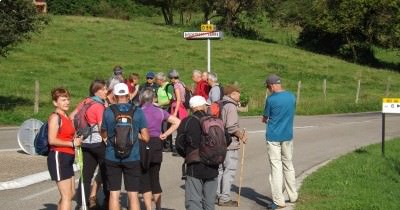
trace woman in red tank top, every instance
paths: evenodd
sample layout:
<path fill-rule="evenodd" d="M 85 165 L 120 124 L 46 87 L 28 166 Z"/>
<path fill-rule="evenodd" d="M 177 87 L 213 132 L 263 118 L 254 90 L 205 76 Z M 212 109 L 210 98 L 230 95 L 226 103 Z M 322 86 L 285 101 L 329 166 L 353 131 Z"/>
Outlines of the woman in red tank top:
<path fill-rule="evenodd" d="M 50 116 L 48 120 L 49 129 L 48 130 L 48 138 L 50 147 L 50 151 L 47 160 L 49 172 L 52 180 L 56 181 L 61 197 L 58 203 L 58 209 L 63 210 L 70 210 L 72 207 L 72 199 L 75 191 L 73 166 L 75 154 L 74 146 L 80 146 L 82 139 L 75 136 L 75 130 L 71 121 L 68 117 L 66 111 L 68 111 L 70 103 L 70 95 L 67 89 L 61 88 L 54 88 L 51 93 L 53 104 L 56 108 L 54 112 Z"/>

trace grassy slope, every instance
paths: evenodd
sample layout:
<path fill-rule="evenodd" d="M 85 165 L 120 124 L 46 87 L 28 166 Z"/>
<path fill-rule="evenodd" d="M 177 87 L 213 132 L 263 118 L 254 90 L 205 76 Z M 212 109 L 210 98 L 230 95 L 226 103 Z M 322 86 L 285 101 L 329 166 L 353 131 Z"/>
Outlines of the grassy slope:
<path fill-rule="evenodd" d="M 137 72 L 142 75 L 148 70 L 165 71 L 175 67 L 181 74 L 185 82 L 190 83 L 190 76 L 192 69 L 206 69 L 206 41 L 187 41 L 182 38 L 182 32 L 189 29 L 172 27 L 141 21 L 124 21 L 108 19 L 84 17 L 66 17 L 54 16 L 50 24 L 42 33 L 35 35 L 32 41 L 21 44 L 13 51 L 7 59 L 0 58 L 0 72 L 2 80 L 0 87 L 0 123 L 7 124 L 18 123 L 33 116 L 33 94 L 34 80 L 40 79 L 41 109 L 36 118 L 44 119 L 51 110 L 49 93 L 52 87 L 62 85 L 68 87 L 73 95 L 73 105 L 86 95 L 90 81 L 95 78 L 109 78 L 113 65 L 120 64 L 125 68 L 127 73 Z M 244 92 L 251 97 L 250 108 L 252 114 L 259 114 L 264 104 L 265 88 L 263 84 L 266 75 L 273 73 L 280 74 L 287 89 L 296 92 L 298 80 L 302 81 L 301 99 L 298 108 L 298 114 L 312 114 L 379 110 L 382 97 L 386 90 L 385 82 L 391 77 L 390 96 L 400 91 L 399 74 L 387 71 L 373 69 L 352 64 L 330 57 L 318 55 L 283 45 L 225 37 L 223 41 L 212 41 L 212 68 L 217 72 L 220 80 L 225 84 L 236 81 L 242 86 Z M 362 79 L 362 86 L 359 105 L 354 104 L 358 79 Z M 323 78 L 328 80 L 327 101 L 323 100 L 322 87 Z M 19 105 L 2 105 L 11 102 Z"/>
<path fill-rule="evenodd" d="M 400 171 L 400 155 L 398 151 L 400 150 L 400 139 L 390 141 L 385 144 L 385 154 L 386 158 L 382 157 L 380 144 L 369 146 L 367 148 L 359 149 L 354 152 L 335 160 L 305 179 L 300 192 L 299 201 L 296 206 L 296 210 L 318 210 L 322 209 L 327 210 L 334 210 L 338 209 L 355 210 L 373 209 L 375 210 L 398 209 L 400 205 L 398 197 L 400 193 L 400 179 L 399 175 Z"/>

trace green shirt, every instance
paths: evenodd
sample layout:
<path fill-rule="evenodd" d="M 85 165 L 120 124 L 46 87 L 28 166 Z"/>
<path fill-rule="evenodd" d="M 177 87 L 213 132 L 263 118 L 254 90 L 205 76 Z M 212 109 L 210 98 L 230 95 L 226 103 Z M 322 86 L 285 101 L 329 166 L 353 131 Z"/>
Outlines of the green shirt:
<path fill-rule="evenodd" d="M 168 85 L 169 83 L 168 81 L 158 88 L 157 93 L 157 98 L 158 104 L 162 107 L 168 106 L 170 103 L 170 101 L 173 97 L 173 87 L 172 85 Z M 168 90 L 166 90 L 167 84 L 168 86 Z"/>

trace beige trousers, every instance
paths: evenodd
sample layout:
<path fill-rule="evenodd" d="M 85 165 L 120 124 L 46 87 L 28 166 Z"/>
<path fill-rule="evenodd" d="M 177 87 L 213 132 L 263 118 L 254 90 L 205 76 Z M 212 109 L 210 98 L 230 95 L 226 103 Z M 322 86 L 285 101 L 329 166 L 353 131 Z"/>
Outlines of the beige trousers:
<path fill-rule="evenodd" d="M 272 199 L 274 203 L 280 206 L 285 206 L 285 198 L 283 194 L 283 190 L 286 189 L 290 202 L 294 202 L 297 200 L 298 196 L 296 189 L 295 172 L 292 161 L 293 151 L 293 141 L 273 142 L 267 141 L 267 149 L 271 170 L 271 174 L 269 175 L 269 179 L 271 187 L 272 195 Z"/>

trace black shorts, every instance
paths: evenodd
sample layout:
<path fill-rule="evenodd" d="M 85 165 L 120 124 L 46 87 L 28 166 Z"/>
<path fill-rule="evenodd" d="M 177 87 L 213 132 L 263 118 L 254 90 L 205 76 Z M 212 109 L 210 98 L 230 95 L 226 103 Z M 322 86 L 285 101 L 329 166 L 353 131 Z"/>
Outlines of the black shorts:
<path fill-rule="evenodd" d="M 51 179 L 58 182 L 63 180 L 68 179 L 74 176 L 73 164 L 74 162 L 75 156 L 71 154 L 64 153 L 56 151 L 50 151 L 48 156 L 47 159 L 47 163 L 49 172 Z"/>
<path fill-rule="evenodd" d="M 121 191 L 122 175 L 124 175 L 125 190 L 131 192 L 139 192 L 140 184 L 140 178 L 142 174 L 142 170 L 141 166 L 140 161 L 125 162 L 117 162 L 106 160 L 105 161 L 107 178 L 108 186 L 109 191 Z"/>
<path fill-rule="evenodd" d="M 141 187 L 140 192 L 143 193 L 151 191 L 154 194 L 158 194 L 162 192 L 161 186 L 160 183 L 159 175 L 161 163 L 151 163 L 149 169 L 142 175 L 141 180 Z"/>

